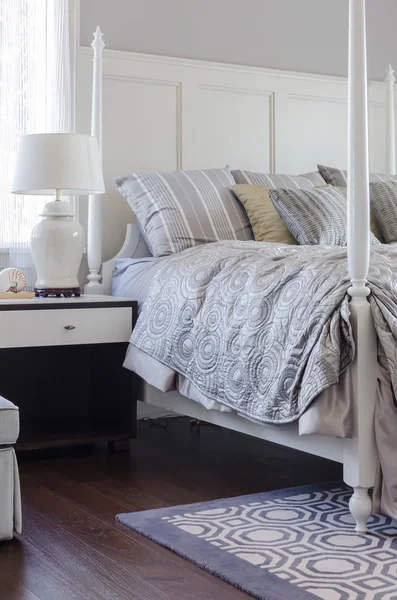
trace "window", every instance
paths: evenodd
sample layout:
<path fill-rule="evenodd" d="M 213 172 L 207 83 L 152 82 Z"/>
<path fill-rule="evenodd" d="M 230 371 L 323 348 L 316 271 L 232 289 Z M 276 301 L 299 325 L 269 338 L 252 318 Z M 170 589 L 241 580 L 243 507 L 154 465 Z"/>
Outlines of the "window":
<path fill-rule="evenodd" d="M 39 219 L 40 210 L 48 199 L 44 197 L 12 195 L 10 191 L 19 136 L 28 133 L 73 131 L 73 96 L 72 91 L 73 73 L 71 56 L 75 53 L 70 51 L 70 13 L 72 1 L 64 0 L 0 0 L 0 268 L 15 266 L 25 271 L 32 286 L 34 275 L 29 247 L 29 242 L 32 229 Z"/>

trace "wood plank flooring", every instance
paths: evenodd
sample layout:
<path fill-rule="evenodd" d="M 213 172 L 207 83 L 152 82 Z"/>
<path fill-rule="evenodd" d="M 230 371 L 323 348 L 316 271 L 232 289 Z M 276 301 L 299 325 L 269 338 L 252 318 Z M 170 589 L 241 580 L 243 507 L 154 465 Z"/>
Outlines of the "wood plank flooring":
<path fill-rule="evenodd" d="M 241 600 L 249 596 L 176 555 L 115 522 L 115 514 L 122 512 L 137 511 L 209 500 L 317 482 L 342 479 L 342 470 L 340 465 L 203 423 L 198 435 L 187 419 L 172 421 L 166 431 L 143 422 L 139 426 L 139 438 L 131 444 L 130 452 L 109 453 L 106 448 L 88 448 L 19 455 L 23 503 L 24 530 L 22 535 L 9 542 L 0 542 L 0 600 L 176 600 Z"/>

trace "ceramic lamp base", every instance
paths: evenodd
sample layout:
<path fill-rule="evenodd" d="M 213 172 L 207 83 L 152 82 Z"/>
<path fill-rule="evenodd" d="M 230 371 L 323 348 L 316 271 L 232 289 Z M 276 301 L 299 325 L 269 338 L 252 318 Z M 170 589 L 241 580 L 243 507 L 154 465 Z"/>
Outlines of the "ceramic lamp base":
<path fill-rule="evenodd" d="M 78 287 L 74 288 L 34 288 L 36 298 L 37 297 L 44 297 L 42 298 L 51 297 L 62 297 L 66 298 L 75 297 L 80 297 L 81 293 L 81 289 Z"/>
<path fill-rule="evenodd" d="M 31 240 L 32 253 L 37 275 L 35 286 L 36 296 L 46 297 L 51 296 L 63 296 L 70 297 L 80 294 L 78 278 L 78 272 L 83 254 L 84 242 L 84 232 L 80 224 L 74 220 L 72 207 L 63 201 L 57 200 L 45 205 L 42 215 L 43 219 L 36 226 L 33 230 Z"/>

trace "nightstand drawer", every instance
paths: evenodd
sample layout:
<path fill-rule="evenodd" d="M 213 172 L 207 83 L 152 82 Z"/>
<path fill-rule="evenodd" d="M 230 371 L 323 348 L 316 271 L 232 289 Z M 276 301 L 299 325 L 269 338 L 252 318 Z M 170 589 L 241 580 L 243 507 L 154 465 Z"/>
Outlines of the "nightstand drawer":
<path fill-rule="evenodd" d="M 0 312 L 0 348 L 39 346 L 49 346 L 127 342 L 131 334 L 132 328 L 132 312 L 131 307 L 119 308 L 93 308 L 25 311 L 21 310 Z"/>

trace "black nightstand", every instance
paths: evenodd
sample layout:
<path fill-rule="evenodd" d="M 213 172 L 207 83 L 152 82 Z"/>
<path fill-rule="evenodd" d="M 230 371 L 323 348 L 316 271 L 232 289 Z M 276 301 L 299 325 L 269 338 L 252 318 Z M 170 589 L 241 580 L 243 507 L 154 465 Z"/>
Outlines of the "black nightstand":
<path fill-rule="evenodd" d="M 22 300 L 0 300 L 0 394 L 20 407 L 21 433 L 16 448 L 22 450 L 91 443 L 99 441 L 113 442 L 134 438 L 136 434 L 136 408 L 140 379 L 122 366 L 129 339 L 137 317 L 137 301 L 106 296 L 84 296 L 69 299 L 41 298 Z"/>

